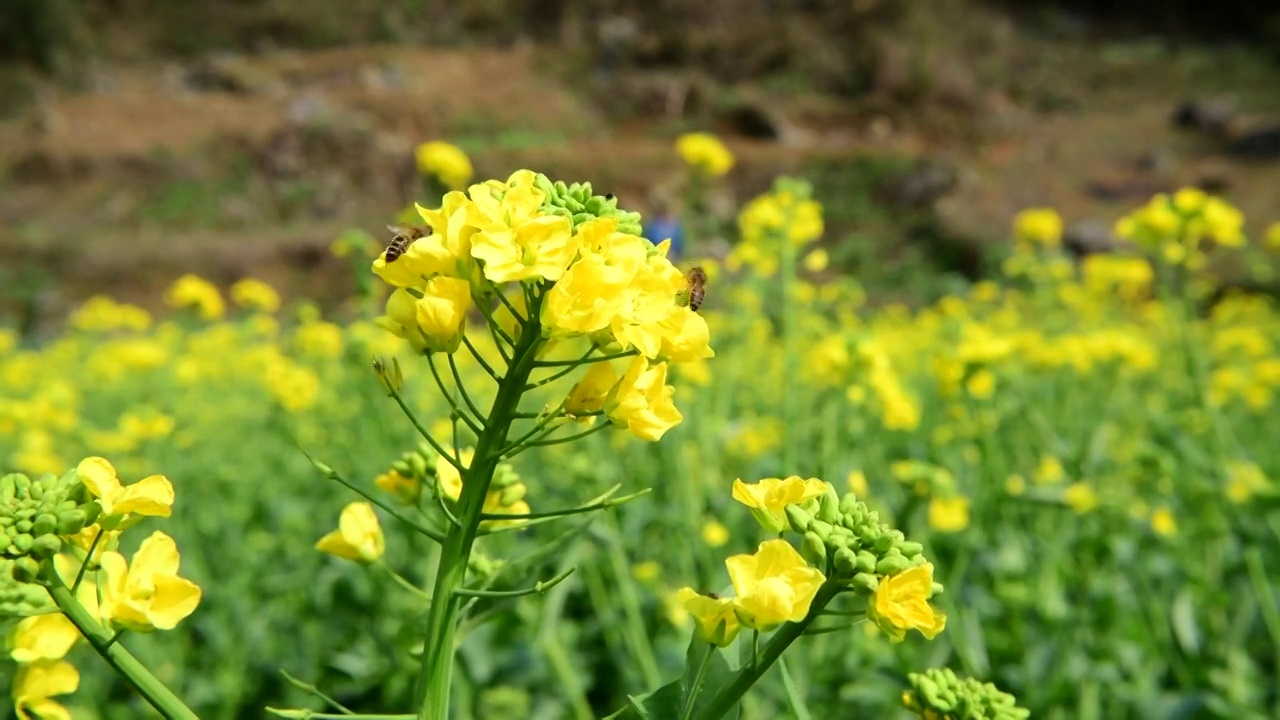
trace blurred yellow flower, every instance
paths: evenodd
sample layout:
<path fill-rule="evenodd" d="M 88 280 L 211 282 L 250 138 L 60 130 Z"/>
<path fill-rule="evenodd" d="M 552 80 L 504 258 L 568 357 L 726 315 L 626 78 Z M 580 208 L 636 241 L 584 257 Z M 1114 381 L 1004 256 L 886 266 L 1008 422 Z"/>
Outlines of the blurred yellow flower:
<path fill-rule="evenodd" d="M 106 580 L 100 587 L 103 597 L 99 611 L 113 626 L 140 632 L 172 629 L 195 610 L 201 598 L 201 589 L 194 583 L 178 576 L 180 557 L 175 543 L 167 534 L 157 531 L 143 541 L 129 564 L 118 552 L 103 552 L 100 561 Z"/>
<path fill-rule="evenodd" d="M 415 158 L 419 173 L 425 176 L 434 176 L 446 187 L 451 190 L 463 190 L 474 174 L 471 161 L 464 151 L 456 146 L 442 141 L 432 141 L 419 144 L 415 150 Z"/>
<path fill-rule="evenodd" d="M 939 532 L 946 533 L 957 532 L 963 530 L 968 526 L 970 519 L 969 514 L 970 500 L 965 496 L 947 497 L 935 497 L 930 500 L 928 511 L 928 521 L 931 528 Z"/>
<path fill-rule="evenodd" d="M 1092 486 L 1084 482 L 1077 482 L 1068 486 L 1063 493 L 1063 499 L 1066 504 L 1078 513 L 1086 513 L 1094 509 L 1098 504 L 1098 499 Z"/>
<path fill-rule="evenodd" d="M 179 278 L 166 292 L 166 301 L 170 306 L 181 309 L 195 309 L 204 320 L 217 320 L 225 314 L 225 304 L 216 286 L 197 276 L 188 274 Z"/>
<path fill-rule="evenodd" d="M 1046 485 L 1057 484 L 1065 479 L 1065 470 L 1058 459 L 1050 455 L 1042 456 L 1036 469 L 1033 475 L 1033 481 L 1039 485 Z"/>
<path fill-rule="evenodd" d="M 694 618 L 700 638 L 704 641 L 719 647 L 727 646 L 736 638 L 742 627 L 737 613 L 735 600 L 700 594 L 687 586 L 677 590 L 676 597 L 687 613 Z"/>
<path fill-rule="evenodd" d="M 375 477 L 375 484 L 379 489 L 392 494 L 402 503 L 411 505 L 416 503 L 422 491 L 421 482 L 414 478 L 402 476 L 394 469 Z"/>
<path fill-rule="evenodd" d="M 1014 235 L 1017 240 L 1021 242 L 1049 247 L 1055 247 L 1060 244 L 1063 231 L 1063 222 L 1061 216 L 1053 208 L 1032 208 L 1023 210 L 1016 215 L 1013 222 Z"/>
<path fill-rule="evenodd" d="M 926 563 L 880 580 L 868 606 L 868 617 L 895 642 L 903 640 L 907 631 L 914 629 L 920 631 L 927 639 L 932 639 L 945 629 L 946 617 L 928 603 L 933 593 L 933 564 Z"/>
<path fill-rule="evenodd" d="M 661 567 L 658 562 L 650 560 L 641 562 L 634 565 L 632 569 L 632 574 L 635 579 L 643 583 L 647 583 L 657 579 L 660 573 Z"/>
<path fill-rule="evenodd" d="M 1177 533 L 1177 528 L 1176 520 L 1170 508 L 1166 506 L 1159 506 L 1152 512 L 1150 520 L 1152 530 L 1158 535 L 1165 537 L 1169 537 Z"/>
<path fill-rule="evenodd" d="M 724 545 L 729 541 L 730 535 L 729 530 L 721 523 L 715 520 L 708 520 L 702 525 L 701 535 L 704 542 L 709 546 L 713 548 L 717 548 Z"/>
<path fill-rule="evenodd" d="M 281 301 L 279 295 L 268 283 L 252 278 L 244 278 L 232 285 L 229 291 L 232 300 L 239 306 L 267 313 L 274 313 L 279 309 Z"/>
<path fill-rule="evenodd" d="M 385 549 L 385 540 L 380 524 L 371 504 L 366 502 L 353 502 L 344 507 L 339 520 L 339 528 L 325 535 L 315 545 L 316 549 L 342 558 L 368 564 L 377 561 L 383 556 Z"/>
<path fill-rule="evenodd" d="M 808 614 L 811 602 L 826 578 L 820 570 L 810 567 L 790 543 L 780 538 L 762 542 L 756 553 L 751 555 L 741 554 L 726 559 L 726 565 L 737 596 L 735 600 L 739 618 L 745 626 L 766 631 L 784 622 L 799 622 Z"/>
<path fill-rule="evenodd" d="M 79 685 L 79 674 L 75 667 L 64 661 L 50 661 L 46 660 L 19 666 L 14 680 L 13 691 L 14 705 L 17 716 L 22 720 L 71 720 L 71 715 L 67 708 L 51 698 L 55 696 L 74 693 Z"/>
<path fill-rule="evenodd" d="M 676 150 L 686 164 L 711 177 L 718 177 L 727 173 L 734 164 L 734 156 L 717 136 L 704 132 L 695 132 L 682 135 L 677 139 Z"/>
<path fill-rule="evenodd" d="M 869 494 L 869 486 L 865 474 L 862 470 L 851 470 L 846 478 L 847 484 L 851 492 L 859 499 L 865 500 Z"/>
<path fill-rule="evenodd" d="M 151 325 L 152 319 L 149 313 L 142 308 L 127 304 L 119 303 L 109 297 L 101 296 L 93 296 L 73 312 L 69 319 L 70 325 L 80 330 L 101 332 L 117 330 L 131 330 L 139 332 L 146 330 Z"/>
<path fill-rule="evenodd" d="M 798 476 L 790 476 L 784 479 L 774 478 L 765 478 L 753 483 L 746 483 L 739 478 L 734 481 L 732 488 L 732 498 L 748 507 L 759 523 L 770 533 L 779 533 L 789 525 L 784 511 L 787 505 L 799 504 L 833 490 L 829 484 L 816 478 L 804 479 Z"/>
<path fill-rule="evenodd" d="M 1025 492 L 1027 485 L 1025 478 L 1019 474 L 1011 474 L 1006 478 L 1005 485 L 1005 489 L 1007 493 L 1013 496 L 1020 496 Z"/>
<path fill-rule="evenodd" d="M 1271 249 L 1280 249 L 1280 220 L 1271 224 L 1266 230 L 1264 234 L 1264 241 L 1267 247 Z"/>
<path fill-rule="evenodd" d="M 970 397 L 980 400 L 990 398 L 994 393 L 996 386 L 996 377 L 991 371 L 984 369 L 974 372 L 966 381 L 966 391 Z"/>
<path fill-rule="evenodd" d="M 828 266 L 830 261 L 828 251 L 824 248 L 816 248 L 807 254 L 802 262 L 806 270 L 816 273 L 825 270 Z"/>
<path fill-rule="evenodd" d="M 1266 490 L 1270 487 L 1270 482 L 1262 470 L 1255 464 L 1251 462 L 1231 461 L 1226 464 L 1227 482 L 1225 492 L 1229 501 L 1236 504 L 1245 503 L 1258 493 Z"/>

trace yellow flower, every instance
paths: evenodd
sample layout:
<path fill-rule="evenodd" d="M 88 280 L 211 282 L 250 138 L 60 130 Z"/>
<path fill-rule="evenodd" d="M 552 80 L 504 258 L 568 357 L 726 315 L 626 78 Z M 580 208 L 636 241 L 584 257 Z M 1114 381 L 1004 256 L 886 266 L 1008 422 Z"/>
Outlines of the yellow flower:
<path fill-rule="evenodd" d="M 341 327 L 332 323 L 318 320 L 303 323 L 295 330 L 294 341 L 303 354 L 319 357 L 335 358 L 340 355 L 344 346 L 343 332 Z"/>
<path fill-rule="evenodd" d="M 388 284 L 400 288 L 420 286 L 432 277 L 439 275 L 459 276 L 459 257 L 446 246 L 445 235 L 434 233 L 413 242 L 398 259 L 388 265 L 384 251 L 372 262 L 372 271 Z"/>
<path fill-rule="evenodd" d="M 678 321 L 679 330 L 672 335 L 662 336 L 660 356 L 674 363 L 684 363 L 707 359 L 716 356 L 710 345 L 710 332 L 705 318 L 700 314 L 685 307 L 676 312 L 677 321 L 673 321 L 673 328 Z"/>
<path fill-rule="evenodd" d="M 680 423 L 683 418 L 673 402 L 674 388 L 666 384 L 668 366 L 664 363 L 650 364 L 645 357 L 635 357 L 626 372 L 606 395 L 603 406 L 607 416 L 615 425 L 627 427 L 631 433 L 640 438 L 651 441 L 657 441 L 672 427 Z"/>
<path fill-rule="evenodd" d="M 755 555 L 740 554 L 726 559 L 726 566 L 737 595 L 735 602 L 740 619 L 744 625 L 761 630 L 770 629 L 784 622 L 799 622 L 808 614 L 812 600 L 825 580 L 823 573 L 817 569 L 810 567 L 790 543 L 779 538 L 762 542 Z"/>
<path fill-rule="evenodd" d="M 779 533 L 788 526 L 784 507 L 793 504 L 798 504 L 827 493 L 832 488 L 829 484 L 816 478 L 803 479 L 798 476 L 790 476 L 784 479 L 774 478 L 765 478 L 755 483 L 746 483 L 739 479 L 734 480 L 732 491 L 732 498 L 750 508 L 753 515 L 768 532 Z"/>
<path fill-rule="evenodd" d="M 1170 508 L 1163 506 L 1159 506 L 1152 512 L 1150 520 L 1152 530 L 1157 534 L 1163 537 L 1169 537 L 1173 535 L 1177 532 L 1177 527 L 1176 520 Z"/>
<path fill-rule="evenodd" d="M 1036 245 L 1055 247 L 1060 243 L 1063 230 L 1063 220 L 1053 208 L 1034 208 L 1021 211 L 1015 217 L 1013 224 L 1015 238 L 1020 241 Z"/>
<path fill-rule="evenodd" d="M 420 174 L 433 176 L 439 179 L 442 184 L 452 190 L 462 190 L 473 175 L 473 169 L 470 159 L 460 148 L 442 141 L 432 141 L 419 144 L 415 150 L 415 159 Z"/>
<path fill-rule="evenodd" d="M 442 455 L 436 458 L 435 468 L 437 481 L 440 492 L 447 498 L 455 501 L 460 497 L 463 486 L 462 476 L 459 470 Z M 468 448 L 460 451 L 459 456 L 459 461 L 464 468 L 469 468 L 474 458 L 474 448 Z"/>
<path fill-rule="evenodd" d="M 315 545 L 316 549 L 342 558 L 364 563 L 373 563 L 383 556 L 385 549 L 385 539 L 377 517 L 371 504 L 366 502 L 354 502 L 347 505 L 340 515 L 339 528 L 325 535 Z"/>
<path fill-rule="evenodd" d="M 692 311 L 675 304 L 676 295 L 687 289 L 687 279 L 664 255 L 655 254 L 639 269 L 631 282 L 622 289 L 619 308 L 610 321 L 609 332 L 623 350 L 634 347 L 645 357 L 654 358 L 661 354 L 666 340 L 668 349 L 680 356 L 693 359 L 700 354 L 705 355 L 706 348 L 698 346 L 697 326 L 686 328 L 686 322 Z M 687 337 L 678 340 L 682 334 Z"/>
<path fill-rule="evenodd" d="M 13 693 L 16 715 L 22 720 L 71 720 L 71 714 L 64 706 L 51 698 L 55 696 L 74 693 L 79 685 L 79 674 L 75 667 L 65 661 L 41 661 L 20 666 L 14 679 Z"/>
<path fill-rule="evenodd" d="M 573 386 L 565 403 L 564 412 L 571 417 L 583 417 L 602 410 L 607 395 L 618 380 L 617 373 L 608 361 L 601 361 L 591 365 L 580 381 Z M 585 418 L 591 420 L 595 418 Z"/>
<path fill-rule="evenodd" d="M 828 267 L 830 261 L 828 252 L 823 248 L 818 248 L 813 250 L 804 258 L 803 263 L 804 267 L 811 272 L 817 273 L 823 271 Z"/>
<path fill-rule="evenodd" d="M 1089 484 L 1082 482 L 1077 482 L 1070 485 L 1064 490 L 1063 499 L 1072 509 L 1081 514 L 1089 512 L 1098 505 L 1098 500 L 1095 492 Z"/>
<path fill-rule="evenodd" d="M 1015 473 L 1008 476 L 1005 482 L 1005 489 L 1007 493 L 1013 496 L 1020 496 L 1025 492 L 1027 485 L 1025 478 L 1021 475 Z"/>
<path fill-rule="evenodd" d="M 170 306 L 178 308 L 194 308 L 205 320 L 217 320 L 225 314 L 225 304 L 217 288 L 209 282 L 190 273 L 179 278 L 166 292 L 166 301 Z"/>
<path fill-rule="evenodd" d="M 560 279 L 579 251 L 582 238 L 573 234 L 569 217 L 542 214 L 541 207 L 545 197 L 543 192 L 532 185 L 532 174 L 526 184 L 522 174 L 529 171 L 518 171 L 509 182 L 518 183 L 497 195 L 490 185 L 474 185 L 470 190 L 471 204 L 468 208 L 467 221 L 477 229 L 471 237 L 471 256 L 484 262 L 484 276 L 495 283 L 500 283 L 540 278 L 554 281 Z"/>
<path fill-rule="evenodd" d="M 384 491 L 394 495 L 405 504 L 415 504 L 421 493 L 421 482 L 415 478 L 405 477 L 401 475 L 394 469 L 375 478 L 375 485 Z"/>
<path fill-rule="evenodd" d="M 694 618 L 700 639 L 722 648 L 733 642 L 742 627 L 735 609 L 736 604 L 734 599 L 722 598 L 712 595 L 702 595 L 687 586 L 677 590 L 676 598 L 687 613 Z"/>
<path fill-rule="evenodd" d="M 976 399 L 987 399 L 994 393 L 996 386 L 996 377 L 990 370 L 983 369 L 975 372 L 970 376 L 966 382 L 966 390 L 970 396 Z"/>
<path fill-rule="evenodd" d="M 175 497 L 173 486 L 167 478 L 161 475 L 152 475 L 128 486 L 123 486 L 118 479 L 116 471 L 109 461 L 100 457 L 90 457 L 81 461 L 76 470 L 85 485 L 98 500 L 104 517 L 134 514 L 144 516 L 169 517 Z"/>
<path fill-rule="evenodd" d="M 945 629 L 946 617 L 927 602 L 933 593 L 933 564 L 926 563 L 881 579 L 869 603 L 868 617 L 895 642 L 901 641 L 908 630 L 917 629 L 928 639 L 932 639 Z"/>
<path fill-rule="evenodd" d="M 80 632 L 64 614 L 56 613 L 27 617 L 20 621 L 15 629 L 11 639 L 11 657 L 18 663 L 30 663 L 48 660 L 58 660 L 64 657 L 81 637 Z"/>
<path fill-rule="evenodd" d="M 580 256 L 548 292 L 542 307 L 542 323 L 556 335 L 586 334 L 604 330 L 623 309 L 624 292 L 647 261 L 647 245 L 637 236 L 616 232 L 617 222 L 615 218 L 601 218 L 582 224 L 577 232 L 582 248 Z"/>
<path fill-rule="evenodd" d="M 1271 224 L 1265 232 L 1264 239 L 1266 246 L 1271 249 L 1280 249 L 1280 221 Z"/>
<path fill-rule="evenodd" d="M 730 537 L 729 530 L 721 523 L 715 520 L 709 520 L 704 523 L 701 532 L 703 541 L 713 548 L 721 547 L 727 543 Z"/>
<path fill-rule="evenodd" d="M 869 494 L 869 486 L 865 474 L 862 470 L 851 470 L 847 477 L 847 483 L 849 488 L 858 499 L 865 499 Z"/>
<path fill-rule="evenodd" d="M 1256 463 L 1233 461 L 1226 464 L 1227 477 L 1226 496 L 1231 503 L 1240 504 L 1246 502 L 1256 494 L 1267 489 L 1270 481 Z"/>
<path fill-rule="evenodd" d="M 279 295 L 270 285 L 257 279 L 245 278 L 232 285 L 230 289 L 230 294 L 234 302 L 242 307 L 254 309 L 269 313 L 273 313 L 278 310 L 281 302 Z"/>
<path fill-rule="evenodd" d="M 393 292 L 386 302 L 386 314 L 374 322 L 396 336 L 407 339 L 417 352 L 455 352 L 461 344 L 467 312 L 471 303 L 470 285 L 467 281 L 438 275 L 428 281 L 418 297 L 410 289 L 400 288 Z"/>
<path fill-rule="evenodd" d="M 80 330 L 93 331 L 109 331 L 123 329 L 142 331 L 149 327 L 152 319 L 149 313 L 142 308 L 131 305 L 119 303 L 107 296 L 94 296 L 81 305 L 69 318 L 70 325 Z M 0 343 L 0 350 L 3 350 L 3 343 Z"/>
<path fill-rule="evenodd" d="M 201 598 L 201 589 L 194 583 L 178 576 L 180 557 L 174 540 L 158 530 L 145 540 L 133 556 L 131 566 L 118 552 L 104 552 L 99 561 L 107 579 L 102 587 L 103 599 L 100 610 L 103 617 L 116 627 L 142 632 L 171 629 L 195 610 Z"/>
<path fill-rule="evenodd" d="M 659 563 L 655 561 L 644 561 L 633 566 L 632 573 L 634 578 L 643 583 L 647 583 L 657 579 L 660 573 L 661 567 Z"/>
<path fill-rule="evenodd" d="M 962 495 L 950 498 L 936 497 L 931 499 L 928 510 L 928 521 L 931 528 L 939 532 L 948 533 L 964 530 L 968 525 L 970 520 L 969 513 L 970 500 Z"/>
<path fill-rule="evenodd" d="M 1033 481 L 1040 485 L 1055 484 L 1062 481 L 1065 477 L 1065 472 L 1063 467 L 1059 461 L 1053 456 L 1046 455 L 1041 457 L 1037 469 L 1033 476 Z"/>
<path fill-rule="evenodd" d="M 676 142 L 677 151 L 685 163 L 710 177 L 718 177 L 727 173 L 734 165 L 734 157 L 725 145 L 714 135 L 704 132 L 695 132 L 681 135 Z"/>

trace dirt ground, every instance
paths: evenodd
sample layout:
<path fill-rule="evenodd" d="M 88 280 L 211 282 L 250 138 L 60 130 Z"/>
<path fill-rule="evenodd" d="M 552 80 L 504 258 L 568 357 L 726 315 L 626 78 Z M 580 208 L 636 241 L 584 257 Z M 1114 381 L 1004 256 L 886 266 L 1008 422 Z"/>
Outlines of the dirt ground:
<path fill-rule="evenodd" d="M 954 178 L 947 192 L 927 200 L 950 238 L 977 244 L 1002 240 L 1012 214 L 1022 207 L 1052 205 L 1071 222 L 1091 218 L 1108 222 L 1156 192 L 1194 183 L 1217 187 L 1244 210 L 1254 233 L 1280 217 L 1280 161 L 1232 158 L 1219 141 L 1172 127 L 1171 112 L 1187 97 L 1229 90 L 1264 121 L 1280 108 L 1280 91 L 1254 75 L 1230 76 L 1214 70 L 1213 54 L 1196 53 L 1179 62 L 1138 55 L 1063 54 L 1064 80 L 1035 102 L 961 84 L 960 97 L 912 105 L 876 96 L 853 101 L 749 84 L 710 87 L 695 73 L 624 73 L 567 79 L 539 48 L 443 50 L 397 47 L 364 47 L 97 68 L 77 90 L 42 87 L 38 103 L 0 123 L 0 164 L 10 169 L 0 188 L 0 284 L 34 276 L 40 314 L 54 316 L 84 297 L 102 292 L 152 305 L 170 279 L 189 270 L 226 283 L 247 274 L 267 277 L 292 294 L 323 297 L 347 281 L 347 270 L 326 248 L 346 228 L 380 230 L 415 194 L 412 149 L 417 142 L 442 137 L 471 151 L 479 176 L 503 176 L 520 166 L 571 179 L 588 179 L 643 211 L 673 194 L 681 172 L 671 144 L 677 130 L 703 126 L 721 132 L 740 159 L 721 192 L 726 209 L 763 189 L 778 172 L 802 172 L 814 158 L 837 162 L 875 155 L 943 163 Z"/>

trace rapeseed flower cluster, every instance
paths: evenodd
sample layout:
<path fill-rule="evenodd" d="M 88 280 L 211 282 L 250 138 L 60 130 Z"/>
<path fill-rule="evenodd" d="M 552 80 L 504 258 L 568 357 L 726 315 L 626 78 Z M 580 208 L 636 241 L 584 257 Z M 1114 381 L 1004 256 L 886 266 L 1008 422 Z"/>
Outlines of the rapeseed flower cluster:
<path fill-rule="evenodd" d="M 708 177 L 718 177 L 726 174 L 734 165 L 734 156 L 717 136 L 704 132 L 695 132 L 682 135 L 677 139 L 676 148 L 677 152 L 685 163 L 696 171 Z"/>

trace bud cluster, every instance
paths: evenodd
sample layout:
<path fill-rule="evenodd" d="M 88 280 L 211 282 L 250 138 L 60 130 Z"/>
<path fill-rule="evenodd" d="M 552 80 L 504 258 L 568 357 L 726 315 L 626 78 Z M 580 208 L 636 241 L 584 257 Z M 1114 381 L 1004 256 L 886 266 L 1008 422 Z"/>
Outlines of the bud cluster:
<path fill-rule="evenodd" d="M 62 549 L 65 536 L 76 534 L 97 518 L 101 509 L 77 474 L 72 471 L 59 478 L 50 474 L 33 479 L 23 474 L 10 474 L 0 478 L 0 554 L 9 558 L 23 558 L 30 557 L 40 560 L 50 558 Z"/>
<path fill-rule="evenodd" d="M 924 718 L 938 718 L 942 720 L 1022 720 L 1030 716 L 1030 711 L 1017 706 L 1014 696 L 999 690 L 994 684 L 981 682 L 972 678 L 959 678 L 951 669 L 929 669 L 922 673 L 912 673 L 907 677 L 911 687 L 904 691 L 902 700 L 905 708 Z"/>
<path fill-rule="evenodd" d="M 542 209 L 548 214 L 568 217 L 575 229 L 581 224 L 592 219 L 609 217 L 616 218 L 618 225 L 618 232 L 636 235 L 641 235 L 641 217 L 639 213 L 618 209 L 616 195 L 595 195 L 589 182 L 567 184 L 562 181 L 552 182 L 544 175 L 540 173 L 535 176 L 534 185 L 546 195 Z"/>
<path fill-rule="evenodd" d="M 906 570 L 926 563 L 921 543 L 907 540 L 902 532 L 880 521 L 878 513 L 871 510 L 851 492 L 838 500 L 833 489 L 803 503 L 788 505 L 785 511 L 790 528 L 803 536 L 801 551 L 805 558 L 816 567 L 825 568 L 827 577 L 845 582 L 852 590 L 868 595 L 874 593 L 882 577 L 896 575 Z M 934 582 L 933 595 L 942 592 L 942 586 Z"/>
<path fill-rule="evenodd" d="M 52 605 L 49 595 L 44 588 L 32 582 L 39 569 L 38 562 L 29 556 L 16 560 L 0 559 L 0 618 L 28 617 L 48 610 Z"/>

